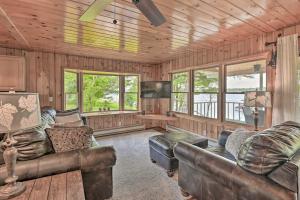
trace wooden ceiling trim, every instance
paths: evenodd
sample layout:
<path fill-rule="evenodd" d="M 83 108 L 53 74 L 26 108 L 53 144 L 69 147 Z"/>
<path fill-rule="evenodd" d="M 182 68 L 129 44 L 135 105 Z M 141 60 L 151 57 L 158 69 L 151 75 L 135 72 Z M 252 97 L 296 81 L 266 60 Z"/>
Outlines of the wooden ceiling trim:
<path fill-rule="evenodd" d="M 0 22 L 1 22 L 3 26 L 5 26 L 12 36 L 19 42 L 26 47 L 29 48 L 30 46 L 29 42 L 27 40 L 19 30 L 14 23 L 7 14 L 2 8 L 0 5 Z"/>

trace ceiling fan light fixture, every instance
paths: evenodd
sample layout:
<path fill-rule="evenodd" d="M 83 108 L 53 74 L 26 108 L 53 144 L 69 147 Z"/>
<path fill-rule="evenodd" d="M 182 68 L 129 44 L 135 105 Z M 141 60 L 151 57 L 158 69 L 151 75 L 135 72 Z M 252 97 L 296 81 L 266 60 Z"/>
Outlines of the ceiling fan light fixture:
<path fill-rule="evenodd" d="M 156 27 L 161 25 L 166 22 L 166 20 L 165 18 L 159 10 L 155 5 L 152 0 L 132 0 L 133 4 L 135 4 L 138 9 L 142 12 L 151 23 L 152 25 L 156 26 Z"/>

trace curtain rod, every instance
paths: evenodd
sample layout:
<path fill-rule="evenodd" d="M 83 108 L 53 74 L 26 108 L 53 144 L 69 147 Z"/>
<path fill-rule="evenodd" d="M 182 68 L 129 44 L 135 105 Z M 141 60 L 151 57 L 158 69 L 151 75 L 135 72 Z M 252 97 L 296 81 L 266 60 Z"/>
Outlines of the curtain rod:
<path fill-rule="evenodd" d="M 275 42 L 265 42 L 265 46 L 275 45 L 276 46 L 277 45 L 277 41 L 273 41 Z M 280 37 L 281 37 L 281 33 L 280 35 L 277 36 Z M 300 36 L 298 36 L 298 39 L 300 39 Z"/>

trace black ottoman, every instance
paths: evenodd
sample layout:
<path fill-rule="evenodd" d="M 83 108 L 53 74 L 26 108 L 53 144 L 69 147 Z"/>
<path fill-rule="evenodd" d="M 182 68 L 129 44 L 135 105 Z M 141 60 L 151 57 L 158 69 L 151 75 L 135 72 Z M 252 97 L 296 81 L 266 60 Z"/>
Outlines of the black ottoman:
<path fill-rule="evenodd" d="M 156 163 L 162 167 L 167 170 L 168 176 L 171 177 L 174 175 L 174 171 L 178 168 L 178 161 L 174 156 L 173 152 L 173 148 L 177 142 L 182 141 L 189 143 L 202 148 L 206 148 L 208 145 L 208 139 L 204 137 L 198 136 L 199 135 L 183 132 L 168 132 L 163 135 L 159 135 L 153 136 L 149 138 L 150 156 L 152 163 Z"/>

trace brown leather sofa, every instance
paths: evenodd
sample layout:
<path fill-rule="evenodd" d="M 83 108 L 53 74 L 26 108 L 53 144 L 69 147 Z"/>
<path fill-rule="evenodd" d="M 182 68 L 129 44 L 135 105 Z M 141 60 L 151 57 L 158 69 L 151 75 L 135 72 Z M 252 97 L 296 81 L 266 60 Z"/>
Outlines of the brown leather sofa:
<path fill-rule="evenodd" d="M 93 144 L 91 148 L 82 150 L 78 150 L 60 153 L 49 153 L 38 158 L 21 161 L 17 161 L 16 170 L 16 174 L 19 178 L 20 181 L 27 180 L 70 171 L 81 170 L 86 200 L 103 200 L 112 196 L 113 189 L 112 176 L 112 168 L 115 164 L 116 160 L 116 156 L 113 147 L 103 147 L 99 146 L 93 137 Z M 42 121 L 52 120 L 56 113 L 56 111 L 52 109 L 43 110 L 42 117 Z M 6 170 L 5 165 L 0 165 L 0 185 L 3 185 L 6 177 Z M 41 136 L 39 135 L 38 139 L 34 138 L 35 142 L 38 143 Z M 29 144 L 26 148 L 32 148 Z M 16 135 L 17 142 L 19 138 Z M 86 119 L 82 120 L 86 123 Z M 22 153 L 22 148 L 20 152 Z"/>
<path fill-rule="evenodd" d="M 186 196 L 190 195 L 197 199 L 202 200 L 274 200 L 299 200 L 299 190 L 300 155 L 300 149 L 286 162 L 269 174 L 263 175 L 258 175 L 245 170 L 239 166 L 237 164 L 233 156 L 232 156 L 225 150 L 225 146 L 227 138 L 230 133 L 225 131 L 221 133 L 218 143 L 206 149 L 202 149 L 184 142 L 180 142 L 175 146 L 174 151 L 175 156 L 179 161 L 179 166 L 178 183 L 182 190 L 182 194 Z"/>

